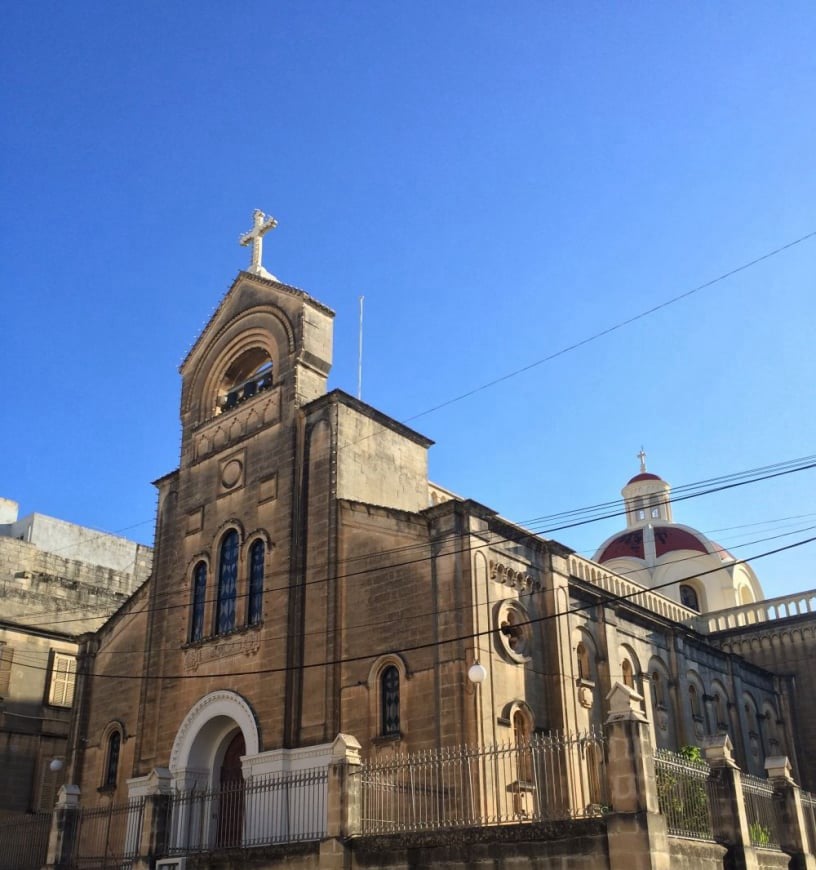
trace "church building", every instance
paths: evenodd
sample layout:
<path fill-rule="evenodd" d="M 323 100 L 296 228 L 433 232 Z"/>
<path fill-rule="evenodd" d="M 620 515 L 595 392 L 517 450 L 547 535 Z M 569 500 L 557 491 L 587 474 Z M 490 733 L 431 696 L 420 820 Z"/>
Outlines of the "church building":
<path fill-rule="evenodd" d="M 251 265 L 239 274 L 181 365 L 181 449 L 179 467 L 157 480 L 158 506 L 152 576 L 100 630 L 84 637 L 78 659 L 76 701 L 65 780 L 86 807 L 114 806 L 152 793 L 158 781 L 167 794 L 214 792 L 270 776 L 324 768 L 336 757 L 338 740 L 358 743 L 362 759 L 385 764 L 414 753 L 468 746 L 527 746 L 550 735 L 598 735 L 608 722 L 612 690 L 624 686 L 653 746 L 673 751 L 727 733 L 740 769 L 764 777 L 766 759 L 787 756 L 796 782 L 816 789 L 816 737 L 799 726 L 813 711 L 802 691 L 807 650 L 812 650 L 816 593 L 806 593 L 799 608 L 770 612 L 753 571 L 697 530 L 674 522 L 669 484 L 642 467 L 623 489 L 627 525 L 588 559 L 428 480 L 428 438 L 340 390 L 328 390 L 334 313 L 325 304 L 268 274 L 261 262 L 261 237 L 275 222 L 256 211 Z M 251 805 L 230 817 L 224 798 L 209 820 L 211 844 L 246 835 Z M 579 812 L 600 815 L 608 802 L 591 769 L 596 762 L 582 747 L 584 792 Z M 772 623 L 802 623 L 788 646 L 801 652 L 785 658 L 758 636 Z M 511 791 L 517 817 L 523 819 L 532 766 L 518 759 Z M 725 621 L 718 625 L 706 621 L 716 611 Z"/>

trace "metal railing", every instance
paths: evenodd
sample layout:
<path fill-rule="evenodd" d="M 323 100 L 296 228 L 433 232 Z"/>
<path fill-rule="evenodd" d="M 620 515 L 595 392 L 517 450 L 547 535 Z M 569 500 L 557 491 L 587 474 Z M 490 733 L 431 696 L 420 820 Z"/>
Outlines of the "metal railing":
<path fill-rule="evenodd" d="M 52 818 L 51 813 L 37 813 L 39 814 L 5 818 L 0 823 L 0 870 L 37 870 L 45 864 L 47 858 L 48 844 Z"/>
<path fill-rule="evenodd" d="M 660 810 L 666 818 L 668 833 L 674 836 L 708 840 L 714 840 L 711 792 L 713 785 L 709 780 L 710 768 L 704 761 L 695 761 L 665 749 L 656 749 L 655 756 L 656 783 Z"/>
<path fill-rule="evenodd" d="M 363 764 L 358 773 L 361 786 L 361 831 L 363 835 L 577 818 L 602 815 L 608 803 L 604 740 L 600 734 L 588 733 L 574 736 L 537 735 L 524 745 L 502 745 L 483 747 L 458 746 L 399 755 L 383 760 L 371 760 Z"/>
<path fill-rule="evenodd" d="M 287 842 L 320 840 L 325 834 L 327 825 L 326 797 L 328 776 L 326 767 L 295 772 L 279 773 L 238 781 L 216 790 L 194 790 L 173 794 L 167 806 L 169 839 L 168 855 L 253 847 Z"/>
<path fill-rule="evenodd" d="M 816 855 L 816 795 L 802 790 L 801 795 L 801 799 L 806 831 L 807 833 L 810 853 Z"/>
<path fill-rule="evenodd" d="M 780 839 L 778 829 L 777 811 L 774 802 L 774 789 L 772 784 L 766 780 L 745 773 L 741 775 L 742 789 L 750 836 L 752 846 L 780 850 Z"/>
<path fill-rule="evenodd" d="M 112 804 L 106 807 L 84 808 L 78 810 L 76 817 L 76 830 L 73 842 L 73 866 L 80 868 L 97 868 L 101 870 L 108 868 L 127 868 L 138 855 L 139 843 L 145 804 L 145 798 L 136 798 L 122 804 Z"/>

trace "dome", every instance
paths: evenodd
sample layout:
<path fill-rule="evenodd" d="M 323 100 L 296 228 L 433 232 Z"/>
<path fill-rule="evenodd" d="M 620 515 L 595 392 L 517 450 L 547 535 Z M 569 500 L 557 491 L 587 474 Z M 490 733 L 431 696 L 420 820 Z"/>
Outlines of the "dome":
<path fill-rule="evenodd" d="M 647 551 L 653 550 L 655 560 L 678 551 L 695 551 L 704 554 L 716 554 L 723 561 L 733 558 L 721 547 L 696 530 L 676 524 L 654 523 L 644 527 L 621 532 L 608 539 L 595 555 L 594 560 L 601 563 L 618 558 L 634 558 L 647 560 Z"/>
<path fill-rule="evenodd" d="M 627 485 L 639 482 L 646 481 L 655 481 L 664 482 L 662 478 L 652 473 L 646 472 L 641 472 L 633 477 L 629 480 Z"/>
<path fill-rule="evenodd" d="M 593 560 L 647 588 L 658 588 L 665 594 L 696 610 L 707 611 L 722 609 L 762 599 L 762 589 L 751 567 L 735 558 L 722 546 L 694 528 L 676 523 L 673 518 L 670 484 L 657 475 L 645 470 L 645 455 L 642 450 L 640 472 L 630 479 L 623 489 L 626 527 L 606 539 L 596 551 Z"/>

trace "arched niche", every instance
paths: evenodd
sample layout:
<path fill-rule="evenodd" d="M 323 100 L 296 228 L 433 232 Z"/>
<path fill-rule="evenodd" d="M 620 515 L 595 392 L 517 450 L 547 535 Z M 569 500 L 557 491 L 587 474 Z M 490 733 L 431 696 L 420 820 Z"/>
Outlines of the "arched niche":
<path fill-rule="evenodd" d="M 280 382 L 290 370 L 290 358 L 294 351 L 294 330 L 283 312 L 271 307 L 252 309 L 232 321 L 209 341 L 190 372 L 184 371 L 185 382 L 182 409 L 183 414 L 191 413 L 194 420 L 201 422 L 219 415 L 224 411 L 228 393 L 234 389 L 243 388 L 256 374 L 264 389 Z"/>
<path fill-rule="evenodd" d="M 255 717 L 247 702 L 235 692 L 223 690 L 212 692 L 200 699 L 188 713 L 177 731 L 170 757 L 170 770 L 177 788 L 184 789 L 195 787 L 215 787 L 226 746 L 239 730 L 243 736 L 247 756 L 257 755 L 259 751 L 259 737 Z"/>

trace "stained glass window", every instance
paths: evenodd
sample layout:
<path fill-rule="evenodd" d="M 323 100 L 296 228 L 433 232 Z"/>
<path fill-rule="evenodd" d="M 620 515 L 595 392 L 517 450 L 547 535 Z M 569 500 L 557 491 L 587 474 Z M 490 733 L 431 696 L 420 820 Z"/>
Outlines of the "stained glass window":
<path fill-rule="evenodd" d="M 392 665 L 387 667 L 381 672 L 381 736 L 400 736 L 400 717 L 399 674 L 398 669 Z"/>
<path fill-rule="evenodd" d="M 258 624 L 262 617 L 265 547 L 263 541 L 257 540 L 253 544 L 250 550 L 250 569 L 248 599 L 247 622 L 250 625 Z"/>
<path fill-rule="evenodd" d="M 105 787 L 115 787 L 117 782 L 118 766 L 121 742 L 121 735 L 118 730 L 111 733 L 108 743 L 108 752 L 105 781 Z"/>
<path fill-rule="evenodd" d="M 215 625 L 217 634 L 225 634 L 230 632 L 235 628 L 237 575 L 238 565 L 238 533 L 234 530 L 227 532 L 222 541 L 219 565 L 218 590 Z"/>
<path fill-rule="evenodd" d="M 199 640 L 203 637 L 204 616 L 207 576 L 207 567 L 205 562 L 199 562 L 194 569 L 193 586 L 192 618 L 190 636 L 191 643 Z"/>

